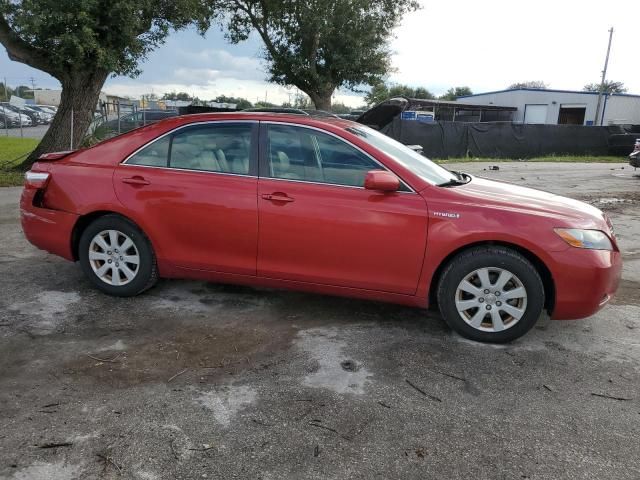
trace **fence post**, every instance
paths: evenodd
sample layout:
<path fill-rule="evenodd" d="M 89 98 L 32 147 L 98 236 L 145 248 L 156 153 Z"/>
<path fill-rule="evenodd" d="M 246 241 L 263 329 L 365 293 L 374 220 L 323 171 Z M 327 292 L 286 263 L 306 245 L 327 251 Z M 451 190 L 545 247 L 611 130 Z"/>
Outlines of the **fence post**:
<path fill-rule="evenodd" d="M 72 107 L 71 112 L 71 125 L 70 144 L 70 150 L 73 150 L 74 140 L 74 111 Z"/>
<path fill-rule="evenodd" d="M 120 116 L 121 118 L 121 113 L 120 100 L 118 99 L 116 104 L 117 110 L 117 115 L 118 119 L 117 123 L 118 127 L 118 135 L 122 134 L 121 133 L 121 121 Z"/>
<path fill-rule="evenodd" d="M 8 127 L 8 120 L 6 112 L 6 110 L 3 106 L 4 120 L 5 128 L 5 132 L 7 137 L 9 136 Z"/>

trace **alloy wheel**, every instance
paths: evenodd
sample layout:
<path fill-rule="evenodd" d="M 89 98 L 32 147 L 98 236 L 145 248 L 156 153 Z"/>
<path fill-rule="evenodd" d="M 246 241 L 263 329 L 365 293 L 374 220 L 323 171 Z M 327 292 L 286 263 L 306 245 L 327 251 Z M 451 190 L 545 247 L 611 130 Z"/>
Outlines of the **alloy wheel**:
<path fill-rule="evenodd" d="M 511 328 L 518 323 L 525 313 L 527 306 L 527 291 L 523 284 L 517 276 L 507 270 L 499 268 L 488 267 L 473 271 L 460 282 L 455 293 L 455 302 L 456 308 L 461 318 L 472 327 L 478 330 L 488 332 L 499 332 Z"/>
<path fill-rule="evenodd" d="M 118 286 L 122 286 L 131 282 L 136 276 L 138 272 L 140 264 L 140 256 L 137 247 L 131 238 L 125 234 L 117 230 L 104 230 L 95 235 L 90 243 L 88 255 L 90 265 L 93 271 L 98 278 L 109 285 Z"/>

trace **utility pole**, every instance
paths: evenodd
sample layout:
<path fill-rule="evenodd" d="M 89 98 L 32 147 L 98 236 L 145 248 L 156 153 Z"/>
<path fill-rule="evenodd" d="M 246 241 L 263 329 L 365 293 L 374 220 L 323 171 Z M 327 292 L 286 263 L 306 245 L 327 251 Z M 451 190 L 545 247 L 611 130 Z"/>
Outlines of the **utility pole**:
<path fill-rule="evenodd" d="M 609 30 L 609 40 L 605 62 L 604 68 L 602 72 L 602 77 L 598 97 L 594 126 L 601 125 L 602 123 L 600 117 L 602 98 L 604 92 L 609 59 L 614 29 L 612 26 Z"/>

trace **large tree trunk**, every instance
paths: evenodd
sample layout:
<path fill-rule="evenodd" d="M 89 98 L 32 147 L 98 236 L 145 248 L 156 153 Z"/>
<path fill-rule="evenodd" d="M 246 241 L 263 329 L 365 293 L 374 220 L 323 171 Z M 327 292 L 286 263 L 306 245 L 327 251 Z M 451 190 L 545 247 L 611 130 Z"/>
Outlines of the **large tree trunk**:
<path fill-rule="evenodd" d="M 332 111 L 331 110 L 332 101 L 331 100 L 334 90 L 328 90 L 330 91 L 314 92 L 309 92 L 308 94 L 315 106 L 316 110 L 323 110 L 328 112 Z"/>
<path fill-rule="evenodd" d="M 100 71 L 88 73 L 82 73 L 61 81 L 62 85 L 61 101 L 56 114 L 45 135 L 40 143 L 24 162 L 21 166 L 26 169 L 34 163 L 40 155 L 51 152 L 77 149 L 81 144 L 90 124 L 93 119 L 93 114 L 98 103 L 101 90 L 109 72 Z"/>

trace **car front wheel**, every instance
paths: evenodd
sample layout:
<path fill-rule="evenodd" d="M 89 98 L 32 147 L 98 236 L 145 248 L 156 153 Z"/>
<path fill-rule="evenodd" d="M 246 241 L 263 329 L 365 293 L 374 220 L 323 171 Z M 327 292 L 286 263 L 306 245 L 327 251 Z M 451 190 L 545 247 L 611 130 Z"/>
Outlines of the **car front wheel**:
<path fill-rule="evenodd" d="M 478 341 L 500 343 L 508 342 L 520 337 L 532 328 L 542 313 L 545 301 L 544 287 L 539 273 L 529 260 L 517 252 L 508 248 L 488 246 L 470 249 L 457 256 L 447 265 L 440 279 L 437 295 L 441 312 L 448 325 L 463 336 Z"/>
<path fill-rule="evenodd" d="M 79 259 L 84 273 L 94 285 L 107 294 L 124 297 L 134 296 L 152 287 L 158 279 L 157 267 L 154 252 L 148 239 L 134 223 L 118 215 L 105 215 L 92 222 L 82 233 L 79 244 Z"/>

